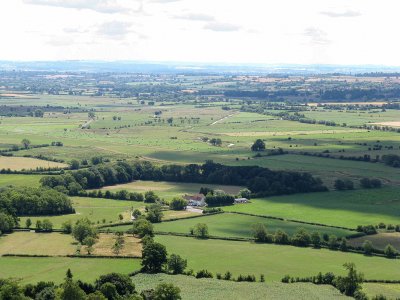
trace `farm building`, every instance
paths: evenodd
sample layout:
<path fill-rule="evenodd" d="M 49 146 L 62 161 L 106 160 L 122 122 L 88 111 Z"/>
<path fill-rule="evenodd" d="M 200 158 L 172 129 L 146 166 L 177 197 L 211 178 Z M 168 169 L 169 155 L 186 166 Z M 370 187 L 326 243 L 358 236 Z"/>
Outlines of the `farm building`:
<path fill-rule="evenodd" d="M 236 198 L 235 200 L 234 198 L 234 203 L 237 204 L 243 203 L 247 203 L 250 201 L 246 198 Z"/>
<path fill-rule="evenodd" d="M 191 206 L 204 206 L 206 205 L 205 200 L 205 196 L 202 194 L 200 194 L 188 195 L 187 194 L 183 196 L 184 199 L 188 201 L 188 205 Z"/>

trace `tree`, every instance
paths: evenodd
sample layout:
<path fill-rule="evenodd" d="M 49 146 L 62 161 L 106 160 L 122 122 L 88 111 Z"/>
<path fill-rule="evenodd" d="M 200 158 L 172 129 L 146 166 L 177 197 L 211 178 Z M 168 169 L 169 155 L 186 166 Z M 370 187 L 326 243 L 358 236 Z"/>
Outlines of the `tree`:
<path fill-rule="evenodd" d="M 156 288 L 154 292 L 154 300 L 178 300 L 182 299 L 180 295 L 181 290 L 177 287 L 170 283 L 160 283 Z"/>
<path fill-rule="evenodd" d="M 340 251 L 343 251 L 344 252 L 348 250 L 347 243 L 346 237 L 345 239 L 344 236 L 341 240 L 341 242 L 339 246 Z"/>
<path fill-rule="evenodd" d="M 75 239 L 82 244 L 86 237 L 96 237 L 96 231 L 89 220 L 86 217 L 85 219 L 81 219 L 77 221 L 76 225 L 73 227 L 72 234 Z"/>
<path fill-rule="evenodd" d="M 328 245 L 329 249 L 332 249 L 330 250 L 336 249 L 337 245 L 338 244 L 336 235 L 331 235 L 329 236 Z"/>
<path fill-rule="evenodd" d="M 367 255 L 371 255 L 371 252 L 372 254 L 374 248 L 373 247 L 372 242 L 368 240 L 365 240 L 363 243 L 362 247 L 364 251 L 364 254 Z"/>
<path fill-rule="evenodd" d="M 267 230 L 264 224 L 260 223 L 257 223 L 252 226 L 253 237 L 254 237 L 256 242 L 265 242 L 267 239 Z"/>
<path fill-rule="evenodd" d="M 28 218 L 25 223 L 26 227 L 29 228 L 31 227 L 32 223 L 31 219 L 29 218 Z"/>
<path fill-rule="evenodd" d="M 181 198 L 176 197 L 172 199 L 169 206 L 171 210 L 185 210 L 187 205 L 187 201 Z"/>
<path fill-rule="evenodd" d="M 148 243 L 143 247 L 142 254 L 142 271 L 150 273 L 157 273 L 161 272 L 164 265 L 167 261 L 167 252 L 165 246 L 161 244 L 156 242 Z"/>
<path fill-rule="evenodd" d="M 80 165 L 79 161 L 77 160 L 72 160 L 70 163 L 70 169 L 74 170 L 79 169 Z"/>
<path fill-rule="evenodd" d="M 209 235 L 208 228 L 207 224 L 203 223 L 199 223 L 197 224 L 196 224 L 194 229 L 193 231 L 194 235 L 198 238 L 202 238 L 203 239 L 208 238 Z"/>
<path fill-rule="evenodd" d="M 42 228 L 41 228 L 43 232 L 52 232 L 53 228 L 53 226 L 52 222 L 48 219 L 44 219 L 42 222 Z"/>
<path fill-rule="evenodd" d="M 83 244 L 86 245 L 86 249 L 89 256 L 92 253 L 93 249 L 93 247 L 96 243 L 97 242 L 96 239 L 91 236 L 87 236 L 83 241 Z"/>
<path fill-rule="evenodd" d="M 354 263 L 345 263 L 344 266 L 347 271 L 348 269 L 348 273 L 346 277 L 340 277 L 340 276 L 336 278 L 335 283 L 336 287 L 338 288 L 340 292 L 348 296 L 354 296 L 355 292 L 361 290 L 361 285 L 363 281 L 363 274 L 359 273 L 356 271 Z"/>
<path fill-rule="evenodd" d="M 297 232 L 293 235 L 291 239 L 291 243 L 296 246 L 306 247 L 307 246 L 311 243 L 311 238 L 310 236 L 305 229 L 301 228 L 299 228 Z"/>
<path fill-rule="evenodd" d="M 94 291 L 96 292 L 87 295 L 87 300 L 109 300 L 99 291 Z"/>
<path fill-rule="evenodd" d="M 79 300 L 84 300 L 86 299 L 86 295 L 84 291 L 79 287 L 77 283 L 74 282 L 70 279 L 66 279 L 66 280 L 63 285 L 62 284 L 63 289 L 60 296 L 61 300 L 72 300 L 70 299 Z"/>
<path fill-rule="evenodd" d="M 221 146 L 222 144 L 222 140 L 219 138 L 213 138 L 209 140 L 210 144 L 214 146 Z"/>
<path fill-rule="evenodd" d="M 61 226 L 61 229 L 63 233 L 67 234 L 71 234 L 72 232 L 72 228 L 73 228 L 71 220 L 66 220 L 68 221 L 63 222 Z"/>
<path fill-rule="evenodd" d="M 154 191 L 146 191 L 144 197 L 144 202 L 147 203 L 154 203 L 158 201 L 159 201 L 159 197 L 156 195 Z"/>
<path fill-rule="evenodd" d="M 10 215 L 2 212 L 0 212 L 0 236 L 1 234 L 2 233 L 11 232 L 15 224 L 14 218 Z"/>
<path fill-rule="evenodd" d="M 343 179 L 336 179 L 334 183 L 334 188 L 337 190 L 350 190 L 354 189 L 354 184 L 351 180 L 347 179 L 341 180 Z"/>
<path fill-rule="evenodd" d="M 141 238 L 147 235 L 152 236 L 154 236 L 154 229 L 152 223 L 147 220 L 143 218 L 138 218 L 140 219 L 135 220 L 133 224 L 133 226 L 132 233 L 139 236 Z"/>
<path fill-rule="evenodd" d="M 34 116 L 37 117 L 43 117 L 44 115 L 44 114 L 43 110 L 40 109 L 36 109 L 34 112 Z"/>
<path fill-rule="evenodd" d="M 31 143 L 30 140 L 29 140 L 25 138 L 25 139 L 22 140 L 21 143 L 25 149 L 28 149 Z"/>
<path fill-rule="evenodd" d="M 146 206 L 147 214 L 146 219 L 153 223 L 157 223 L 161 222 L 163 215 L 161 205 L 157 204 L 153 204 L 149 206 Z"/>
<path fill-rule="evenodd" d="M 141 215 L 142 214 L 140 210 L 139 209 L 135 209 L 132 214 L 132 216 L 136 219 L 138 219 Z"/>
<path fill-rule="evenodd" d="M 118 294 L 115 285 L 109 282 L 107 282 L 102 285 L 101 285 L 99 289 L 102 294 L 109 300 L 114 300 L 118 299 Z"/>
<path fill-rule="evenodd" d="M 321 245 L 321 237 L 319 233 L 317 232 L 313 232 L 310 237 L 311 237 L 311 242 L 315 248 L 319 248 Z"/>
<path fill-rule="evenodd" d="M 251 150 L 254 151 L 264 151 L 266 148 L 266 146 L 263 140 L 259 139 L 257 139 L 251 147 Z"/>
<path fill-rule="evenodd" d="M 389 244 L 385 247 L 384 252 L 385 256 L 389 258 L 395 258 L 398 253 L 397 252 L 395 248 L 390 244 Z"/>
<path fill-rule="evenodd" d="M 187 260 L 182 258 L 178 255 L 174 254 L 171 254 L 167 261 L 168 270 L 174 274 L 183 274 L 184 271 L 187 266 Z"/>
<path fill-rule="evenodd" d="M 279 229 L 275 232 L 274 237 L 274 242 L 278 244 L 288 244 L 290 243 L 290 239 L 287 233 L 282 230 Z"/>
<path fill-rule="evenodd" d="M 250 199 L 251 197 L 251 191 L 249 189 L 245 188 L 246 189 L 243 189 L 239 191 L 239 195 L 237 196 L 244 198 Z"/>
<path fill-rule="evenodd" d="M 114 285 L 118 294 L 122 296 L 126 296 L 135 293 L 135 286 L 129 276 L 124 274 L 116 273 L 111 273 L 103 275 L 102 275 L 97 279 L 95 283 L 95 286 L 98 290 L 103 284 L 108 283 L 110 283 Z"/>

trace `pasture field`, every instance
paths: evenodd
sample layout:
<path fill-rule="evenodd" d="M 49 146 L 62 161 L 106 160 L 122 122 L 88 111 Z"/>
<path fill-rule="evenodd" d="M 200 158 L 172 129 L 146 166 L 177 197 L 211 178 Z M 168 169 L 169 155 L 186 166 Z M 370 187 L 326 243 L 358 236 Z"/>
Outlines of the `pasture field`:
<path fill-rule="evenodd" d="M 61 163 L 49 161 L 26 157 L 14 157 L 0 156 L 0 169 L 7 169 L 20 171 L 21 170 L 30 170 L 38 168 L 64 168 L 68 167 L 68 165 Z"/>
<path fill-rule="evenodd" d="M 112 272 L 116 272 L 128 274 L 140 268 L 140 259 L 94 258 L 87 259 L 81 258 L 53 257 L 0 257 L 0 278 L 20 278 L 22 283 L 36 283 L 39 281 L 53 281 L 58 284 L 63 283 L 68 267 L 72 272 L 75 280 L 81 280 L 93 283 L 99 276 Z"/>
<path fill-rule="evenodd" d="M 40 186 L 39 180 L 44 176 L 42 175 L 31 175 L 11 174 L 0 174 L 0 187 L 11 186 L 9 185 L 16 186 L 23 186 L 36 187 Z"/>
<path fill-rule="evenodd" d="M 330 235 L 334 234 L 339 237 L 341 237 L 353 234 L 355 232 L 340 229 L 302 224 L 277 220 L 263 218 L 236 214 L 226 213 L 202 217 L 200 218 L 186 219 L 182 220 L 166 222 L 155 224 L 155 231 L 165 232 L 182 233 L 188 234 L 190 232 L 190 228 L 194 228 L 196 224 L 201 223 L 207 224 L 210 236 L 229 237 L 240 237 L 249 238 L 253 237 L 252 230 L 252 226 L 255 224 L 260 223 L 264 224 L 269 232 L 273 233 L 278 229 L 283 230 L 290 235 L 296 232 L 299 228 L 303 228 L 310 232 L 326 233 Z"/>
<path fill-rule="evenodd" d="M 379 257 L 369 257 L 359 254 L 321 249 L 304 248 L 270 244 L 257 244 L 245 242 L 241 242 L 214 240 L 200 240 L 193 238 L 170 236 L 156 236 L 156 240 L 166 246 L 168 253 L 174 253 L 180 255 L 188 260 L 188 268 L 195 270 L 207 269 L 214 274 L 218 272 L 223 274 L 229 270 L 235 276 L 242 274 L 264 274 L 267 282 L 279 281 L 286 275 L 303 277 L 316 275 L 320 272 L 332 272 L 336 274 L 344 274 L 343 264 L 347 262 L 354 262 L 358 270 L 365 274 L 366 279 L 374 279 L 393 280 L 400 279 L 399 269 L 400 265 L 400 260 L 395 260 Z"/>
<path fill-rule="evenodd" d="M 54 216 L 20 217 L 20 225 L 24 228 L 26 219 L 29 218 L 32 220 L 33 227 L 37 220 L 49 219 L 53 224 L 54 228 L 61 228 L 62 223 L 69 220 L 74 223 L 78 220 L 86 217 L 96 224 L 114 223 L 119 222 L 119 214 L 123 215 L 125 221 L 130 221 L 132 208 L 139 208 L 145 205 L 141 202 L 128 201 L 118 200 L 114 200 L 98 198 L 72 197 L 73 205 L 77 213 L 73 214 Z"/>
<path fill-rule="evenodd" d="M 154 288 L 161 283 L 172 283 L 180 288 L 182 299 L 194 300 L 199 299 L 199 300 L 214 299 L 218 300 L 229 299 L 278 299 L 282 298 L 290 300 L 307 299 L 313 300 L 336 299 L 348 299 L 331 286 L 320 285 L 320 286 L 307 283 L 284 284 L 282 283 L 262 283 L 236 282 L 204 278 L 200 279 L 182 275 L 175 275 L 157 274 L 155 275 L 141 274 L 131 277 L 138 291 Z"/>
<path fill-rule="evenodd" d="M 260 199 L 252 199 L 250 203 L 243 205 L 238 205 L 223 207 L 227 211 L 233 211 L 280 217 L 288 219 L 320 223 L 323 224 L 355 228 L 359 225 L 367 225 L 371 224 L 376 225 L 381 222 L 388 224 L 398 224 L 400 214 L 398 207 L 400 200 L 398 187 L 386 187 L 379 189 L 343 191 L 334 191 L 318 193 L 300 194 L 281 196 L 277 196 Z"/>
<path fill-rule="evenodd" d="M 163 198 L 170 200 L 174 197 L 179 197 L 185 194 L 192 194 L 199 193 L 201 187 L 208 187 L 214 190 L 222 190 L 230 194 L 236 194 L 245 187 L 238 186 L 218 185 L 208 184 L 186 183 L 167 182 L 161 181 L 143 181 L 140 180 L 129 183 L 103 187 L 101 190 L 109 190 L 114 192 L 120 190 L 126 190 L 130 192 L 137 192 L 144 193 L 147 191 L 154 191 L 158 195 Z"/>
<path fill-rule="evenodd" d="M 77 253 L 78 243 L 70 234 L 54 233 L 15 232 L 15 233 L 0 237 L 0 255 L 9 254 L 61 256 L 72 255 Z M 112 252 L 112 247 L 115 242 L 115 236 L 112 234 L 108 234 L 100 233 L 97 242 L 93 247 L 92 255 L 117 256 Z M 141 245 L 139 240 L 131 236 L 124 236 L 125 243 L 124 246 L 121 250 L 120 255 L 125 256 L 141 256 Z M 80 250 L 82 254 L 86 254 L 86 249 L 84 245 Z"/>

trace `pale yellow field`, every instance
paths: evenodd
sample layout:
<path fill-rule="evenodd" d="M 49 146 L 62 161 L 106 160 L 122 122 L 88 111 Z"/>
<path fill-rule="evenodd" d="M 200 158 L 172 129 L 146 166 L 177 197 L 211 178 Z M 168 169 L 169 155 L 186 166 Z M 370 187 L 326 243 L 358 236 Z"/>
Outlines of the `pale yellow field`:
<path fill-rule="evenodd" d="M 371 123 L 369 124 L 376 125 L 385 126 L 396 127 L 400 127 L 400 121 L 393 121 L 389 122 L 383 122 L 375 123 Z"/>
<path fill-rule="evenodd" d="M 15 232 L 15 233 L 10 234 L 0 237 L 0 255 L 9 254 L 36 255 L 63 256 L 76 254 L 78 243 L 70 234 L 54 233 Z M 111 247 L 114 245 L 116 236 L 113 234 L 108 234 L 102 233 L 98 235 L 97 243 L 93 246 L 94 250 L 91 255 L 99 255 L 116 256 Z M 142 244 L 141 246 L 140 240 L 132 236 L 124 235 L 125 244 L 119 254 L 121 256 L 141 256 Z M 83 255 L 87 254 L 86 245 L 81 248 L 81 254 Z"/>
<path fill-rule="evenodd" d="M 63 163 L 54 162 L 42 160 L 34 158 L 24 157 L 12 157 L 0 156 L 0 169 L 9 169 L 19 171 L 24 169 L 27 170 L 39 168 L 64 168 L 68 167 L 68 165 Z"/>

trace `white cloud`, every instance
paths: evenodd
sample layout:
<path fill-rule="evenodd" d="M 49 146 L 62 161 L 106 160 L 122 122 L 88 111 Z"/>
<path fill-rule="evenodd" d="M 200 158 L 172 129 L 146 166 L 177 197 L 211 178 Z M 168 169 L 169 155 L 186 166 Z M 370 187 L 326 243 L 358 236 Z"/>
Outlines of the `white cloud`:
<path fill-rule="evenodd" d="M 347 10 L 345 11 L 322 11 L 320 12 L 323 16 L 324 15 L 334 18 L 345 17 L 358 17 L 362 15 L 360 11 L 352 10 Z"/>
<path fill-rule="evenodd" d="M 328 44 L 331 42 L 330 41 L 327 37 L 327 33 L 324 31 L 315 27 L 309 27 L 304 30 L 304 36 L 308 38 L 311 43 L 311 44 L 322 45 Z"/>
<path fill-rule="evenodd" d="M 131 27 L 132 25 L 129 23 L 117 21 L 109 21 L 111 22 L 106 22 L 99 25 L 96 31 L 98 35 L 111 39 L 115 39 L 118 40 L 123 39 L 127 36 L 126 35 L 132 32 Z"/>
<path fill-rule="evenodd" d="M 211 15 L 199 13 L 187 13 L 185 14 L 173 16 L 177 19 L 187 20 L 196 21 L 215 21 L 215 17 Z"/>
<path fill-rule="evenodd" d="M 66 0 L 68 1 L 62 0 L 24 0 L 25 3 L 30 4 L 37 5 L 58 7 L 62 8 L 79 9 L 86 9 L 91 10 L 102 13 L 125 13 L 127 10 L 127 8 L 121 5 L 115 0 Z"/>
<path fill-rule="evenodd" d="M 218 32 L 229 32 L 238 31 L 242 28 L 239 25 L 227 23 L 217 22 L 211 22 L 207 24 L 203 27 L 206 29 Z"/>

